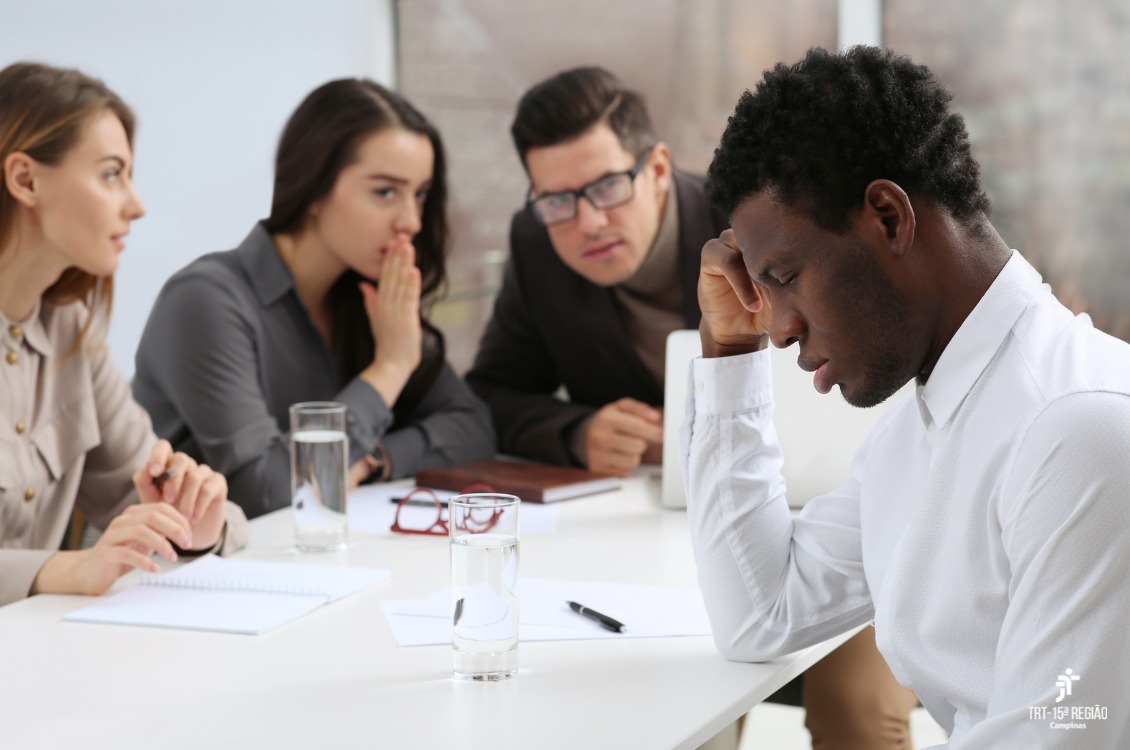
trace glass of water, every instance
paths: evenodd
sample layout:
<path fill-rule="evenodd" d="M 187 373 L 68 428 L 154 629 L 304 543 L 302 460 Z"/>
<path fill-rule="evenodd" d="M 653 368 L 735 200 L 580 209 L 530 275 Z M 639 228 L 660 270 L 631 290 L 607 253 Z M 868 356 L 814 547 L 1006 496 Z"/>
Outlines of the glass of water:
<path fill-rule="evenodd" d="M 347 544 L 347 527 L 346 512 L 348 441 L 346 430 L 346 405 L 334 402 L 302 402 L 290 406 L 292 500 L 297 546 L 300 551 L 332 551 L 345 549 Z"/>
<path fill-rule="evenodd" d="M 518 600 L 516 595 L 519 555 L 519 498 L 511 495 L 492 493 L 459 494 L 448 501 L 448 519 L 451 555 L 451 573 L 454 673 L 457 678 L 484 681 L 496 681 L 509 678 L 516 673 L 518 664 Z"/>

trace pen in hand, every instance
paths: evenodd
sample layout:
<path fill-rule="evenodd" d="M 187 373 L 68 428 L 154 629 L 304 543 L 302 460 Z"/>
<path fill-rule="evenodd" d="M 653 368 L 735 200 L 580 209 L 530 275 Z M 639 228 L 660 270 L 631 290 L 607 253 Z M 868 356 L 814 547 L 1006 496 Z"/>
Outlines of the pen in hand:
<path fill-rule="evenodd" d="M 624 632 L 625 628 L 624 624 L 608 616 L 595 611 L 578 603 L 571 601 L 565 602 L 571 610 L 598 623 L 604 628 L 610 631 L 620 633 Z"/>
<path fill-rule="evenodd" d="M 170 468 L 153 478 L 153 483 L 156 487 L 161 488 L 166 480 L 171 478 L 175 473 L 175 469 Z"/>

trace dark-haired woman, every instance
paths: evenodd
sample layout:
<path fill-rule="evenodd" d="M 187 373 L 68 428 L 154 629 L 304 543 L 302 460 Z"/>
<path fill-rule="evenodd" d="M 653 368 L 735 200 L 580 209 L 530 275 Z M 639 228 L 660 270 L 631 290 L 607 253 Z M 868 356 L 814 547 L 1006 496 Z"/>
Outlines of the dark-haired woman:
<path fill-rule="evenodd" d="M 187 554 L 236 549 L 246 540 L 246 522 L 239 508 L 224 502 L 227 486 L 224 477 L 157 439 L 143 409 L 131 397 L 128 384 L 111 362 L 104 336 L 113 280 L 131 223 L 145 213 L 131 179 L 134 118 L 130 109 L 103 84 L 76 71 L 20 62 L 0 71 L 0 329 L 0 606 L 36 593 L 101 594 L 131 568 L 155 572 L 154 553 L 170 561 Z M 93 547 L 78 551 L 58 551 L 75 505 L 103 534 Z"/>
<path fill-rule="evenodd" d="M 278 148 L 272 211 L 235 250 L 203 256 L 173 276 L 158 296 L 138 349 L 134 394 L 152 416 L 157 431 L 179 449 L 207 461 L 229 477 L 232 497 L 253 517 L 289 504 L 288 406 L 298 401 L 331 400 L 347 404 L 352 483 L 410 476 L 423 467 L 490 457 L 495 443 L 488 411 L 445 361 L 442 335 L 421 315 L 421 303 L 429 301 L 444 281 L 446 183 L 442 144 L 435 128 L 402 97 L 368 80 L 346 79 L 329 82 L 312 92 L 289 119 Z"/>

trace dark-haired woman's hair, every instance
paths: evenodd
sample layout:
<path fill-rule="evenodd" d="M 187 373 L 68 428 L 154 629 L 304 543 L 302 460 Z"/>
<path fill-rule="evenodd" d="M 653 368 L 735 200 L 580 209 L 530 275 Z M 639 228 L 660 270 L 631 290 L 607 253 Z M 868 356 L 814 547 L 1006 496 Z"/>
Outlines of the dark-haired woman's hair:
<path fill-rule="evenodd" d="M 847 228 L 850 213 L 861 204 L 866 186 L 875 179 L 890 179 L 909 193 L 928 197 L 947 209 L 955 218 L 975 222 L 990 211 L 990 203 L 980 184 L 978 164 L 973 156 L 962 117 L 948 108 L 952 98 L 928 68 L 883 48 L 857 46 L 837 55 L 816 47 L 794 66 L 779 64 L 765 74 L 754 93 L 744 92 L 731 116 L 708 171 L 708 193 L 715 207 L 729 215 L 749 196 L 767 188 L 781 203 L 800 210 L 825 230 L 839 232 Z"/>
<path fill-rule="evenodd" d="M 20 152 L 43 164 L 57 165 L 80 139 L 83 129 L 95 114 L 111 112 L 121 121 L 131 148 L 135 130 L 135 118 L 129 107 L 102 82 L 72 69 L 63 69 L 35 63 L 20 62 L 0 70 L 0 165 L 13 153 Z M 72 266 L 43 294 L 46 300 L 60 305 L 82 300 L 92 312 L 102 306 L 105 315 L 109 315 L 112 303 L 113 276 L 97 277 Z M 0 255 L 10 244 L 18 208 L 16 200 L 5 187 L 0 190 Z M 74 351 L 83 339 L 95 317 L 90 315 L 70 351 Z"/>
<path fill-rule="evenodd" d="M 601 122 L 607 124 L 616 135 L 625 151 L 637 156 L 657 141 L 644 98 L 638 93 L 626 88 L 614 74 L 600 67 L 579 67 L 559 73 L 531 88 L 520 100 L 511 129 L 512 138 L 524 165 L 529 149 L 556 145 L 574 139 Z"/>
<path fill-rule="evenodd" d="M 427 309 L 444 288 L 447 234 L 446 211 L 447 194 L 446 169 L 443 146 L 437 129 L 403 97 L 372 81 L 363 79 L 344 79 L 328 82 L 310 93 L 291 116 L 284 129 L 277 152 L 271 215 L 262 223 L 271 234 L 294 234 L 303 228 L 312 205 L 330 194 L 342 170 L 355 161 L 362 141 L 387 128 L 401 128 L 428 137 L 434 152 L 434 170 L 422 213 L 421 229 L 413 241 L 422 281 L 421 323 L 426 333 L 423 359 L 394 406 L 395 425 L 407 419 L 441 372 L 445 359 L 443 335 L 425 318 Z M 359 288 L 361 276 L 349 269 L 334 284 L 329 294 L 339 372 L 343 383 L 349 381 L 374 360 L 375 345 Z"/>

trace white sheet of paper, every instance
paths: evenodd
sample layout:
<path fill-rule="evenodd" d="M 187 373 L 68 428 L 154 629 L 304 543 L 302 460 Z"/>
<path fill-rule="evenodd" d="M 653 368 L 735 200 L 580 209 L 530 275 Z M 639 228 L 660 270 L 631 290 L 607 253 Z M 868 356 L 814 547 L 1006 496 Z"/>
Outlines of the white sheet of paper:
<path fill-rule="evenodd" d="M 390 501 L 392 497 L 401 497 L 415 488 L 400 485 L 375 484 L 362 486 L 350 493 L 347 503 L 347 515 L 350 529 L 366 533 L 389 534 L 396 512 L 397 505 Z M 522 503 L 520 514 L 521 533 L 554 533 L 560 511 L 559 504 Z M 406 506 L 401 518 L 402 523 L 414 527 L 427 526 L 434 518 L 434 508 L 423 506 Z M 440 490 L 432 490 L 440 500 L 445 500 L 459 493 Z"/>
<path fill-rule="evenodd" d="M 66 615 L 63 620 L 101 624 L 128 625 L 247 634 L 260 634 L 274 629 L 324 605 L 329 600 L 318 596 L 286 596 L 219 590 L 167 588 L 135 585 L 100 601 Z"/>
<path fill-rule="evenodd" d="M 549 579 L 521 578 L 518 584 L 520 641 L 569 640 L 608 638 L 693 636 L 710 635 L 710 627 L 700 593 L 697 589 Z M 399 646 L 414 646 L 450 644 L 452 636 L 452 604 L 448 587 L 418 599 L 381 601 L 380 605 Z M 605 629 L 597 623 L 574 612 L 566 606 L 566 601 L 575 601 L 624 623 L 626 630 L 619 634 Z"/>

